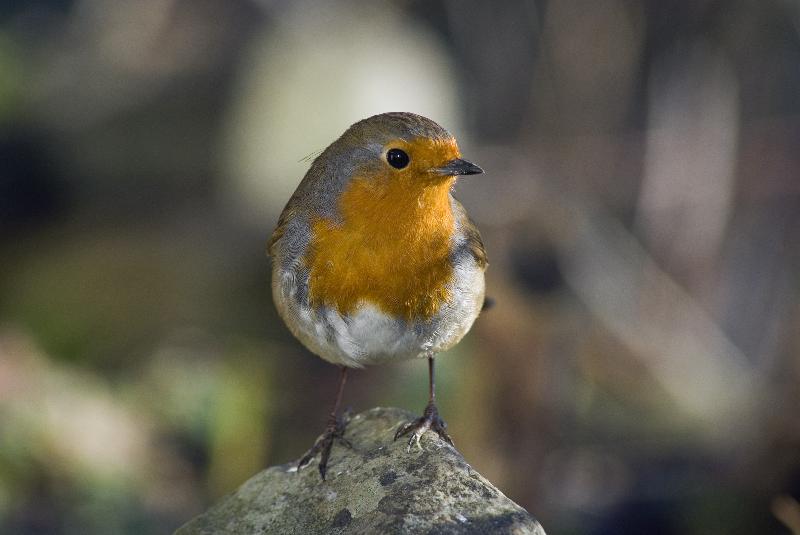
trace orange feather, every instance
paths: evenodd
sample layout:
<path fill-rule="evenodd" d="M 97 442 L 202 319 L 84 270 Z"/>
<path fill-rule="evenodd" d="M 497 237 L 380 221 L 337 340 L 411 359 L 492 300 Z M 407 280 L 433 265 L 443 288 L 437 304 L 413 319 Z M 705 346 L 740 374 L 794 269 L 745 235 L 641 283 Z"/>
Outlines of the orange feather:
<path fill-rule="evenodd" d="M 312 222 L 312 240 L 305 261 L 310 271 L 309 294 L 312 305 L 334 307 L 342 314 L 352 313 L 361 302 L 373 304 L 386 313 L 406 319 L 432 317 L 450 297 L 448 286 L 453 276 L 453 268 L 448 260 L 455 223 L 450 202 L 450 191 L 456 177 L 437 175 L 432 169 L 460 156 L 455 142 L 420 138 L 408 142 L 399 140 L 387 146 L 405 148 L 414 156 L 407 169 L 397 170 L 387 167 L 381 174 L 354 177 L 339 199 L 340 224 L 320 217 Z"/>

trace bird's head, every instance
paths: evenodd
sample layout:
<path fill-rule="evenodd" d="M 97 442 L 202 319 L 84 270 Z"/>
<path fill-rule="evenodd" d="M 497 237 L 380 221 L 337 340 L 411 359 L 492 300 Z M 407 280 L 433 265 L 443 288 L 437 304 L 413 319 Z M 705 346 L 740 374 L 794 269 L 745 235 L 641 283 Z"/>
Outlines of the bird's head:
<path fill-rule="evenodd" d="M 376 194 L 402 189 L 412 197 L 426 189 L 438 187 L 450 188 L 456 176 L 484 173 L 480 167 L 462 158 L 455 138 L 446 130 L 432 120 L 412 113 L 397 112 L 376 115 L 353 124 L 345 133 L 323 152 L 315 163 L 330 166 L 336 170 L 340 180 L 366 182 L 362 187 L 368 187 Z"/>

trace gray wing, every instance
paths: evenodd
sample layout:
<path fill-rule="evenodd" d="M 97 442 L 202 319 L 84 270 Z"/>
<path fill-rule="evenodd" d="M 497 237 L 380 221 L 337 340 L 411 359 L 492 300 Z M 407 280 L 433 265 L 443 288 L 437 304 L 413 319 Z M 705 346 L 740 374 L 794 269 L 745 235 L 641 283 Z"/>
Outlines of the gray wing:
<path fill-rule="evenodd" d="M 461 231 L 462 237 L 457 243 L 454 250 L 455 260 L 457 261 L 459 256 L 466 254 L 470 255 L 481 269 L 485 270 L 488 265 L 488 261 L 484 245 L 479 231 L 475 224 L 469 217 L 463 206 L 455 198 L 451 197 L 451 204 L 456 220 L 457 228 Z"/>

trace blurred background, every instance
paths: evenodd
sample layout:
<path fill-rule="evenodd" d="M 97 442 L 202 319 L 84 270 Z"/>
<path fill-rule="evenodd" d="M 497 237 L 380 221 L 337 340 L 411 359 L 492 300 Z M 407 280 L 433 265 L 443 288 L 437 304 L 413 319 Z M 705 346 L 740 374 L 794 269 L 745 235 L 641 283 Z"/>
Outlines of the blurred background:
<path fill-rule="evenodd" d="M 800 3 L 788 0 L 512 1 L 428 0 L 353 2 L 242 0 L 33 0 L 0 3 L 0 532 L 20 534 L 166 534 L 268 465 L 297 460 L 322 430 L 336 386 L 337 370 L 302 349 L 284 327 L 271 304 L 266 243 L 281 209 L 310 163 L 303 158 L 325 147 L 355 121 L 383 111 L 412 111 L 429 116 L 457 135 L 464 155 L 484 167 L 486 175 L 461 179 L 456 192 L 480 227 L 490 256 L 487 292 L 497 301 L 460 345 L 438 360 L 440 409 L 466 459 L 554 534 L 615 534 L 800 533 Z M 426 403 L 427 369 L 423 361 L 357 371 L 348 384 L 344 402 L 358 412 L 380 404 L 420 412 Z"/>

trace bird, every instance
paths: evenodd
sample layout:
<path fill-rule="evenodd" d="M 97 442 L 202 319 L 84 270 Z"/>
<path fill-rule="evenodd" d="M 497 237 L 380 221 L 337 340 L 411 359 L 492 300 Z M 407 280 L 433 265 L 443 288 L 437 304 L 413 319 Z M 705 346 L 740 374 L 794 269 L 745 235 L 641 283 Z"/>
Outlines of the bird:
<path fill-rule="evenodd" d="M 267 247 L 272 260 L 272 294 L 276 309 L 290 331 L 309 351 L 340 368 L 337 394 L 323 434 L 298 462 L 298 469 L 306 466 L 320 453 L 319 472 L 325 481 L 332 444 L 338 439 L 348 446 L 344 434 L 347 418 L 338 414 L 349 369 L 416 358 L 427 359 L 429 374 L 428 402 L 421 417 L 398 427 L 394 440 L 409 434 L 408 449 L 429 429 L 452 445 L 444 420 L 439 416 L 435 395 L 434 358 L 460 341 L 472 326 L 484 305 L 487 258 L 481 235 L 464 208 L 452 195 L 457 176 L 482 174 L 484 169 L 462 157 L 455 137 L 433 120 L 407 111 L 376 114 L 353 124 L 313 160 L 309 169 L 284 208 Z"/>

